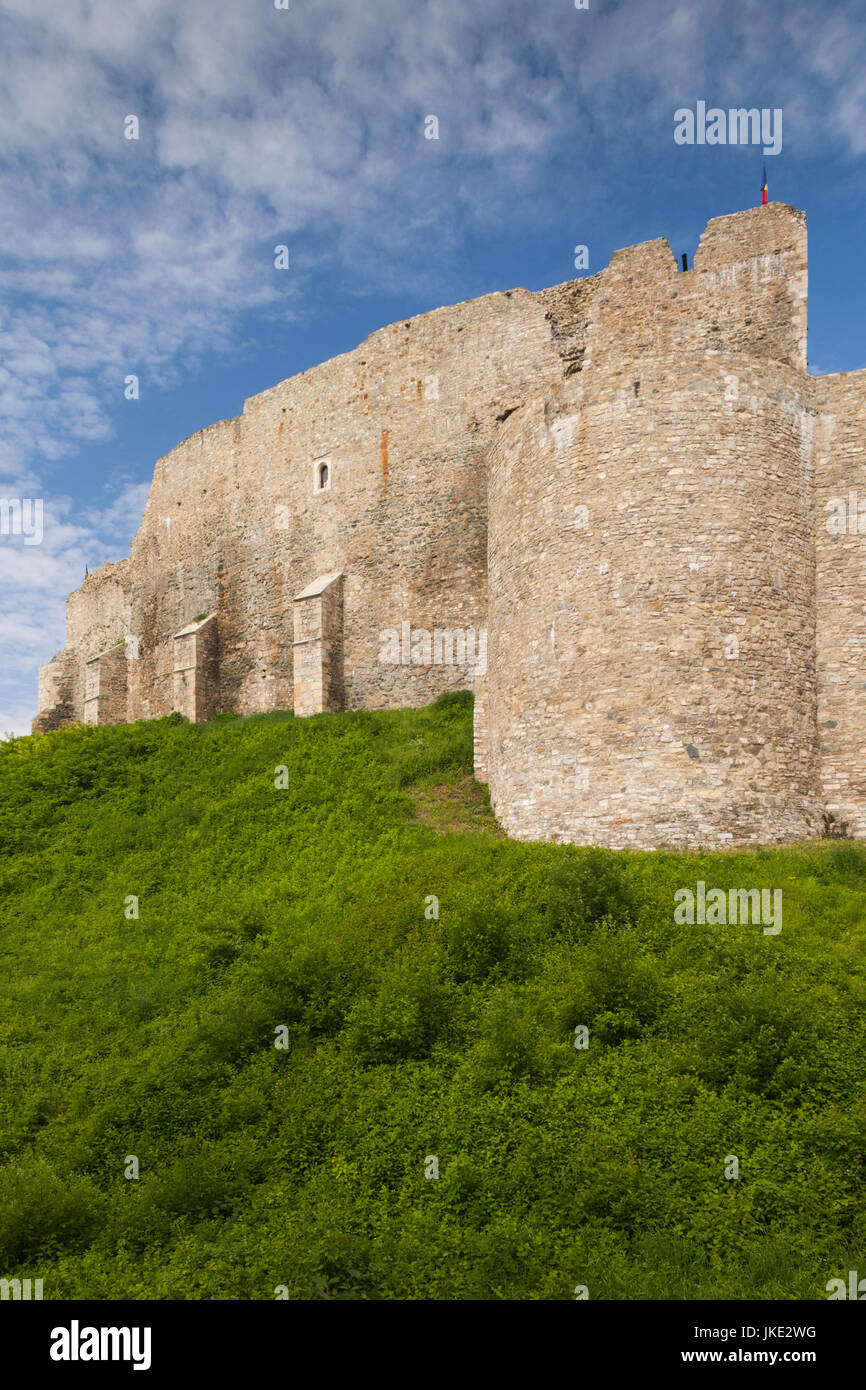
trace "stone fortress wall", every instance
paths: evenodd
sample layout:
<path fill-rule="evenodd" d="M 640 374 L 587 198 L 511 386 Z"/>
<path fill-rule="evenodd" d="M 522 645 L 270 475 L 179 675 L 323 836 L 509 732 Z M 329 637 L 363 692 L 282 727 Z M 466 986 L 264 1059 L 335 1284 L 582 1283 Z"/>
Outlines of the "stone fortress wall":
<path fill-rule="evenodd" d="M 662 239 L 617 252 L 600 274 L 535 294 L 518 288 L 380 329 L 356 349 L 246 401 L 242 415 L 199 432 L 158 462 L 145 514 L 128 559 L 97 571 L 67 602 L 67 648 L 41 671 L 38 731 L 77 718 L 99 723 L 157 717 L 178 708 L 192 719 L 293 707 L 297 713 L 424 704 L 445 690 L 476 687 L 476 770 L 504 827 L 516 837 L 640 847 L 768 842 L 821 835 L 827 813 L 866 834 L 866 482 L 862 531 L 829 532 L 827 510 L 858 487 L 866 442 L 866 371 L 812 379 L 806 364 L 807 258 L 805 214 L 780 203 L 710 221 L 686 273 Z M 385 655 L 384 632 L 401 633 Z"/>
<path fill-rule="evenodd" d="M 519 289 L 421 316 L 376 332 L 361 347 L 247 400 L 242 416 L 196 433 L 157 463 L 145 514 L 128 560 L 97 570 L 67 602 L 67 647 L 43 672 L 38 727 L 47 728 L 68 705 L 83 718 L 85 662 L 130 635 L 138 639 L 130 664 L 125 719 L 150 718 L 169 713 L 173 706 L 174 635 L 195 619 L 217 613 L 219 656 L 215 708 L 246 714 L 293 706 L 294 599 L 321 575 L 343 574 L 342 664 L 345 708 L 383 708 L 425 703 L 443 690 L 466 687 L 467 669 L 379 661 L 381 632 L 409 621 L 412 629 L 481 630 L 486 620 L 486 454 L 499 420 L 563 370 L 542 299 Z M 328 467 L 327 487 L 316 487 L 322 463 Z"/>

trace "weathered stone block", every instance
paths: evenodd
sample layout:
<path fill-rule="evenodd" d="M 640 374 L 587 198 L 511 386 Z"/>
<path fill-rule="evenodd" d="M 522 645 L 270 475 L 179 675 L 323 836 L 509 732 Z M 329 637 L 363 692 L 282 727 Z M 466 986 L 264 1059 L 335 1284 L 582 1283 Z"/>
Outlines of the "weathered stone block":
<path fill-rule="evenodd" d="M 294 712 L 299 716 L 338 711 L 344 706 L 343 655 L 343 577 L 340 573 L 321 576 L 294 598 Z"/>
<path fill-rule="evenodd" d="M 217 619 L 214 613 L 189 624 L 174 635 L 173 708 L 192 722 L 205 722 L 216 712 L 219 684 L 219 660 Z"/>
<path fill-rule="evenodd" d="M 110 649 L 90 658 L 86 663 L 83 714 L 84 722 L 94 724 L 108 724 L 125 722 L 127 715 L 127 652 L 125 640 L 121 640 Z"/>

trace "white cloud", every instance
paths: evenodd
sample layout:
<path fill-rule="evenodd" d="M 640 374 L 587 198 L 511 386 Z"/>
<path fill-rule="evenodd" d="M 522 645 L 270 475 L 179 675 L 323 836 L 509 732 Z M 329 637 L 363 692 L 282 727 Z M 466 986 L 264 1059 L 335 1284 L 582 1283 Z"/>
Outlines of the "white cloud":
<path fill-rule="evenodd" d="M 0 0 L 4 82 L 0 103 L 0 417 L 0 473 L 34 494 L 58 462 L 112 433 L 111 413 L 127 373 L 139 373 L 150 387 L 176 382 L 203 349 L 230 351 L 240 312 L 303 313 L 304 276 L 329 259 L 355 269 L 359 291 L 433 275 L 429 247 L 446 263 L 466 231 L 552 218 L 558 206 L 560 168 L 585 185 L 588 212 L 597 198 L 599 150 L 644 146 L 651 155 L 669 135 L 673 108 L 698 98 L 786 107 L 785 141 L 814 152 L 830 138 L 849 156 L 866 149 L 866 70 L 860 0 L 842 0 L 827 19 L 814 3 L 747 0 L 735 7 L 699 0 L 662 9 L 632 0 L 577 11 L 565 0 L 454 0 L 408 5 L 403 1 L 297 0 L 287 12 L 241 0 L 136 0 Z M 49 549 L 35 546 L 21 569 L 0 559 L 0 572 L 18 595 L 18 681 L 33 681 L 32 644 L 41 619 L 19 617 L 35 592 L 47 603 L 44 660 L 67 587 L 79 580 L 87 547 L 129 543 L 123 525 L 94 520 L 71 525 L 67 511 Z M 296 271 L 290 291 L 275 285 L 271 247 L 288 240 Z M 423 119 L 440 117 L 440 142 L 423 140 Z M 139 116 L 140 140 L 123 139 L 124 117 Z"/>

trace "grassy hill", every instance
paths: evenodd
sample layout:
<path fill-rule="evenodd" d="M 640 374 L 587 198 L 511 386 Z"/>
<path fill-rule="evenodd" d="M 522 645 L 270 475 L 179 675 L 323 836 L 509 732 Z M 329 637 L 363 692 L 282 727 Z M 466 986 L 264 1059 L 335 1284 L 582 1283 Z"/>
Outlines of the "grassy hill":
<path fill-rule="evenodd" d="M 0 745 L 0 1277 L 43 1278 L 45 1298 L 273 1298 L 277 1285 L 302 1298 L 569 1299 L 585 1284 L 591 1298 L 826 1298 L 826 1281 L 864 1264 L 866 1218 L 866 848 L 838 842 L 729 854 L 623 854 L 506 841 L 471 775 L 471 700 L 453 695 L 424 710 L 293 719 L 292 715 L 72 729 Z M 674 923 L 674 891 L 702 879 L 712 886 L 783 889 L 783 931 Z M 586 1024 L 590 1046 L 577 1050 L 574 1029 Z M 739 1158 L 739 1180 L 724 1177 L 729 1155 Z"/>

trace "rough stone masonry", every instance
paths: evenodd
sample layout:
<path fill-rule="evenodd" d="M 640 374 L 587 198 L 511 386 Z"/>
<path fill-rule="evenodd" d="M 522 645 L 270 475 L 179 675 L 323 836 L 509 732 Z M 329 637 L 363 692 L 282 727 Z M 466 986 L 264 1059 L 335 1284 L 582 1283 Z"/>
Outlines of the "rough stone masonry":
<path fill-rule="evenodd" d="M 300 714 L 420 705 L 451 689 L 476 688 L 476 777 L 489 782 L 494 811 L 511 836 L 623 847 L 722 846 L 809 838 L 846 823 L 851 835 L 866 835 L 866 370 L 815 378 L 806 372 L 807 250 L 805 215 L 788 205 L 774 203 L 710 221 L 689 270 L 682 272 L 664 238 L 616 252 L 603 272 L 538 293 L 515 288 L 379 329 L 358 348 L 246 400 L 242 415 L 198 432 L 157 463 L 145 514 L 129 558 L 95 571 L 67 601 L 67 645 L 40 673 L 37 733 L 74 720 L 111 723 L 158 717 L 177 709 L 193 720 L 291 707 Z"/>

